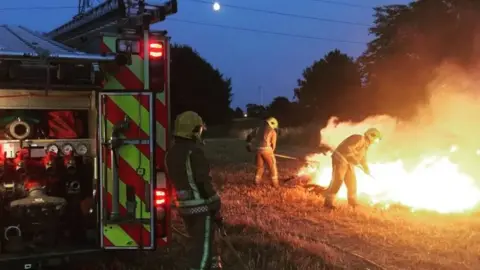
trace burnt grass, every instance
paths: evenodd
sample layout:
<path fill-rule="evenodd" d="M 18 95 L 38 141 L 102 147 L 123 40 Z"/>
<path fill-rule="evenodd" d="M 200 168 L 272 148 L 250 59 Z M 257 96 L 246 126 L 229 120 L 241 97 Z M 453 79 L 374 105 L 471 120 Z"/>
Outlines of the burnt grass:
<path fill-rule="evenodd" d="M 384 210 L 367 206 L 354 210 L 349 209 L 342 200 L 338 202 L 339 209 L 333 212 L 322 209 L 323 198 L 298 186 L 291 181 L 278 189 L 271 188 L 266 180 L 265 185 L 256 187 L 252 184 L 254 176 L 253 154 L 246 152 L 243 141 L 231 139 L 217 139 L 208 141 L 205 150 L 212 164 L 212 175 L 222 198 L 224 215 L 227 225 L 228 238 L 250 269 L 278 270 L 361 269 L 479 269 L 480 261 L 480 217 L 476 214 L 464 214 L 446 215 L 423 212 L 411 212 L 403 208 Z M 166 270 L 183 269 L 185 238 L 175 233 L 174 243 L 169 250 L 159 250 L 152 253 L 120 253 L 113 258 L 113 262 L 98 264 L 87 269 L 133 270 L 138 269 Z M 278 160 L 279 173 L 282 179 L 290 179 L 303 164 L 297 161 L 285 160 Z M 224 269 L 243 269 L 229 250 L 223 247 Z M 293 152 L 291 148 L 281 147 L 280 151 L 290 154 L 302 155 L 302 151 Z M 174 217 L 174 225 L 179 231 L 183 231 L 181 221 Z"/>

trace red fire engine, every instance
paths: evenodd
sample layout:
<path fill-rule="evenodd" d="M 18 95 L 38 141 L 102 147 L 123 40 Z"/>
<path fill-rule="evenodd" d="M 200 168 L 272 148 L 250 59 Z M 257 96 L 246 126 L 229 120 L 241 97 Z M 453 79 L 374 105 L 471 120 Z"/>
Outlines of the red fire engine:
<path fill-rule="evenodd" d="M 35 32 L 19 26 L 0 26 L 0 269 L 38 269 L 51 262 L 104 250 L 152 250 L 170 243 L 170 185 L 164 171 L 164 158 L 169 136 L 169 39 L 164 31 L 152 31 L 150 26 L 177 12 L 177 2 L 173 0 L 161 5 L 150 5 L 142 0 L 108 0 L 91 9 L 87 0 L 80 0 L 79 14 L 70 21 L 46 34 Z"/>

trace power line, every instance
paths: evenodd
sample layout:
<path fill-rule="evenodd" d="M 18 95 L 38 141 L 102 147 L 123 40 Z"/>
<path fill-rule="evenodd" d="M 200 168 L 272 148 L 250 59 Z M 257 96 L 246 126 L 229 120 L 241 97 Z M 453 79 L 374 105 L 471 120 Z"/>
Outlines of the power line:
<path fill-rule="evenodd" d="M 340 20 L 317 17 L 290 13 L 280 12 L 269 10 L 253 8 L 244 6 L 240 6 L 227 4 L 222 4 L 222 6 L 242 10 L 269 14 L 282 16 L 294 18 L 306 19 L 325 22 L 343 24 L 359 26 L 368 27 L 372 27 L 369 24 Z M 53 6 L 49 7 L 45 6 L 39 6 L 35 7 L 10 7 L 0 8 L 0 11 L 12 11 L 35 10 L 49 10 L 72 9 L 77 9 L 77 7 L 71 6 Z M 327 0 L 310 0 L 316 2 L 323 2 L 331 4 L 344 5 L 352 5 L 356 7 L 368 7 L 365 6 Z M 205 4 L 212 4 L 212 1 L 202 0 L 188 0 L 188 1 L 200 3 Z"/>
<path fill-rule="evenodd" d="M 370 9 L 370 10 L 375 8 L 375 6 L 363 5 L 359 4 L 355 4 L 347 2 L 338 1 L 326 0 L 309 0 L 315 2 L 319 2 L 328 4 L 333 5 L 345 6 L 349 7 L 366 9 Z"/>
<path fill-rule="evenodd" d="M 226 29 L 258 33 L 266 34 L 296 38 L 315 40 L 334 42 L 339 43 L 344 43 L 357 44 L 365 45 L 367 42 L 348 40 L 335 39 L 331 38 L 313 36 L 296 34 L 280 32 L 271 31 L 258 29 L 241 27 L 233 26 L 218 24 L 203 22 L 174 18 L 168 18 L 167 21 L 174 21 L 191 24 L 197 25 L 208 26 Z"/>
<path fill-rule="evenodd" d="M 324 41 L 340 43 L 358 44 L 365 45 L 367 42 L 348 40 L 335 39 L 331 38 L 313 36 L 296 34 L 290 33 L 278 32 L 266 30 L 233 26 L 218 24 L 197 21 L 182 19 L 168 17 L 167 21 L 174 21 L 191 24 L 198 25 L 207 26 L 240 31 L 257 33 L 274 35 L 295 38 Z M 3 11 L 11 11 L 34 10 L 47 10 L 70 9 L 77 9 L 77 7 L 69 6 L 55 6 L 51 7 L 45 6 L 38 6 L 36 7 L 18 7 L 0 8 L 0 12 Z"/>
<path fill-rule="evenodd" d="M 35 7 L 6 7 L 0 8 L 0 11 L 16 11 L 35 10 L 51 10 L 70 9 L 77 9 L 77 7 L 71 6 L 49 6 L 51 7 L 45 6 L 39 6 Z"/>
<path fill-rule="evenodd" d="M 345 24 L 359 26 L 371 27 L 371 25 L 363 23 L 353 22 L 348 21 L 331 19 L 304 15 L 289 13 L 274 11 L 270 10 L 253 8 L 245 6 L 241 6 L 228 4 L 222 4 L 220 5 L 227 7 L 240 10 L 256 12 L 269 14 L 282 16 L 294 18 L 305 19 L 333 23 Z M 205 4 L 211 5 L 212 3 L 211 1 L 203 0 L 188 0 L 188 1 Z"/>

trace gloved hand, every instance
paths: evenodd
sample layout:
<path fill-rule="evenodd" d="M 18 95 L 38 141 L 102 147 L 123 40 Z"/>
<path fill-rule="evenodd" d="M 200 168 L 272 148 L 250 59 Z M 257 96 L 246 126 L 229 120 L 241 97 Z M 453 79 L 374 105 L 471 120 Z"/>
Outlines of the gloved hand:
<path fill-rule="evenodd" d="M 366 173 L 364 174 L 371 175 L 370 169 L 367 167 L 363 167 L 363 171 Z"/>

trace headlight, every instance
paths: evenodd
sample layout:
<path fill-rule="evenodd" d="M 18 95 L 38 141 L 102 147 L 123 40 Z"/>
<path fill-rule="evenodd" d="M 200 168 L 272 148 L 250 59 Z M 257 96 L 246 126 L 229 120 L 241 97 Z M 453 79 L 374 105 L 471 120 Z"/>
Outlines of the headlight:
<path fill-rule="evenodd" d="M 55 144 L 52 144 L 48 145 L 46 149 L 47 153 L 50 152 L 52 152 L 58 154 L 59 149 L 57 145 Z"/>
<path fill-rule="evenodd" d="M 62 145 L 62 152 L 64 155 L 68 155 L 69 154 L 73 151 L 73 146 L 71 144 L 65 143 L 67 144 Z"/>
<path fill-rule="evenodd" d="M 79 144 L 78 146 L 77 144 L 76 153 L 81 156 L 82 156 L 87 154 L 88 150 L 87 146 L 84 144 Z"/>

